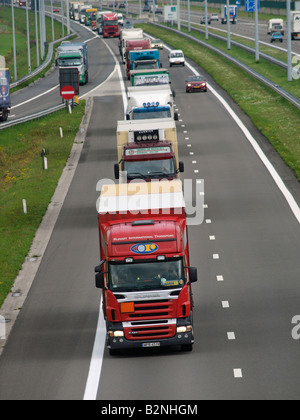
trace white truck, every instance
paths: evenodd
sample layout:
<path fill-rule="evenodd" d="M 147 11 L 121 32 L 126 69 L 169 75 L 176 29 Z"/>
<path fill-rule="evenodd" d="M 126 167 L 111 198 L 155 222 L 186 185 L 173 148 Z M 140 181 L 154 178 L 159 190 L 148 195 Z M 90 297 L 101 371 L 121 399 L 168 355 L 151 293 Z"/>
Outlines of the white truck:
<path fill-rule="evenodd" d="M 268 21 L 268 31 L 267 31 L 269 35 L 273 33 L 271 32 L 281 32 L 283 36 L 284 34 L 283 19 L 279 18 L 273 18 Z"/>
<path fill-rule="evenodd" d="M 179 162 L 178 156 L 177 135 L 176 125 L 174 119 L 170 118 L 162 118 L 164 119 L 129 121 L 118 121 L 117 130 L 118 163 L 114 167 L 115 178 L 120 179 L 124 182 L 129 182 L 135 179 L 142 179 L 148 181 L 166 179 L 170 180 L 180 178 L 179 174 L 184 171 L 184 166 L 183 162 Z M 124 177 L 126 172 L 126 179 Z"/>
<path fill-rule="evenodd" d="M 290 13 L 291 23 L 291 36 L 292 40 L 296 40 L 300 39 L 300 11 L 294 11 Z"/>
<path fill-rule="evenodd" d="M 236 5 L 230 5 L 229 8 L 229 19 L 232 24 L 236 24 L 237 20 L 237 11 L 238 9 Z M 227 7 L 226 5 L 222 5 L 221 18 L 221 22 L 222 24 L 226 24 L 227 22 Z"/>
<path fill-rule="evenodd" d="M 143 39 L 144 35 L 143 29 L 137 28 L 132 28 L 128 29 L 125 29 L 121 30 L 120 35 L 119 49 L 123 64 L 125 63 L 126 59 L 126 45 L 125 41 L 128 40 L 139 39 Z"/>
<path fill-rule="evenodd" d="M 90 4 L 80 4 L 79 7 L 78 11 L 79 15 L 79 19 L 80 23 L 85 24 L 86 17 L 85 16 L 85 10 L 92 8 L 92 5 Z"/>
<path fill-rule="evenodd" d="M 169 85 L 160 85 L 156 86 L 152 86 L 128 87 L 127 95 L 128 97 L 128 108 L 126 114 L 126 120 L 158 119 L 156 118 L 173 118 L 174 120 L 178 120 L 178 113 L 174 109 L 173 93 Z"/>
<path fill-rule="evenodd" d="M 84 6 L 84 3 L 78 2 L 71 2 L 69 8 L 69 12 L 70 18 L 76 21 L 78 21 L 80 20 L 79 7 L 80 6 Z"/>

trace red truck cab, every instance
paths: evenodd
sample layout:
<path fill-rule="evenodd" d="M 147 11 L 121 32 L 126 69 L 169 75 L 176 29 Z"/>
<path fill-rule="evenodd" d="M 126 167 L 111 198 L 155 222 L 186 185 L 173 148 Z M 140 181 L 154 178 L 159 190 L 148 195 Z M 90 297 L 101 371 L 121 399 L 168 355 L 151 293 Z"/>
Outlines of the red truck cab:
<path fill-rule="evenodd" d="M 98 205 L 100 249 L 101 264 L 96 267 L 96 287 L 102 289 L 103 309 L 107 327 L 107 345 L 111 353 L 121 349 L 162 347 L 176 345 L 187 351 L 191 351 L 194 341 L 192 283 L 197 281 L 197 269 L 190 266 L 188 238 L 184 201 L 181 181 L 170 181 L 103 186 Z"/>
<path fill-rule="evenodd" d="M 146 181 L 168 179 L 166 180 L 179 179 L 179 173 L 184 172 L 184 163 L 179 161 L 178 156 L 177 133 L 175 121 L 171 118 L 167 119 L 145 120 L 138 121 L 132 120 L 118 121 L 117 128 L 117 139 L 118 163 L 114 165 L 115 178 L 125 183 L 138 180 L 142 180 Z"/>
<path fill-rule="evenodd" d="M 115 37 L 119 37 L 120 33 L 119 26 L 118 17 L 117 13 L 105 13 L 102 18 L 103 26 L 103 36 L 104 38 Z"/>
<path fill-rule="evenodd" d="M 127 178 L 128 182 L 138 179 L 149 181 L 153 179 L 167 179 L 169 180 L 176 179 L 179 172 L 183 172 L 184 170 L 183 162 L 179 162 L 179 168 L 177 168 L 175 155 L 172 142 L 159 141 L 157 142 L 147 142 L 131 143 L 123 147 L 123 158 L 121 162 L 121 171 L 127 173 Z M 119 180 L 120 175 L 119 168 L 120 168 L 119 164 L 115 164 L 115 178 Z"/>

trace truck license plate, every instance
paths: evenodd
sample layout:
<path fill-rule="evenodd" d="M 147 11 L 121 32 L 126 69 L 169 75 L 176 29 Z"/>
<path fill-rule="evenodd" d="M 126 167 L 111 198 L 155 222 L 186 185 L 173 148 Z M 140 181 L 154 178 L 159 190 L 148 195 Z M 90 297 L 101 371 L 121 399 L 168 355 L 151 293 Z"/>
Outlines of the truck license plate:
<path fill-rule="evenodd" d="M 151 347 L 160 347 L 160 342 L 151 342 L 149 343 L 142 343 L 142 347 L 146 348 Z"/>

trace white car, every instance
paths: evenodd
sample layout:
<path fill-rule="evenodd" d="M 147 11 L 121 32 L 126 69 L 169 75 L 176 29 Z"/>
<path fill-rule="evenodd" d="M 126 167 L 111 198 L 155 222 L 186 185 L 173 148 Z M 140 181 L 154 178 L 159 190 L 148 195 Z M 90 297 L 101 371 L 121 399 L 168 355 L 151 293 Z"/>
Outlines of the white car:
<path fill-rule="evenodd" d="M 172 50 L 169 55 L 169 64 L 171 68 L 174 65 L 180 65 L 185 66 L 185 58 L 183 53 L 182 50 Z"/>

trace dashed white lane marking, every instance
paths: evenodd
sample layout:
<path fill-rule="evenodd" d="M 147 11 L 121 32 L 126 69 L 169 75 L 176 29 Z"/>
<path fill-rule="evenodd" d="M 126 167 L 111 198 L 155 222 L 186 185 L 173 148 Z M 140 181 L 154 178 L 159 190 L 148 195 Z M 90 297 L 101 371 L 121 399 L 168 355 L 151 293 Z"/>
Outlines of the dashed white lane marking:
<path fill-rule="evenodd" d="M 213 259 L 215 260 L 220 259 L 220 258 L 219 254 L 213 254 Z"/>
<path fill-rule="evenodd" d="M 223 275 L 217 275 L 216 277 L 218 282 L 223 282 L 224 280 L 224 279 Z"/>
<path fill-rule="evenodd" d="M 236 340 L 236 337 L 234 332 L 227 332 L 228 341 L 229 340 Z"/>
<path fill-rule="evenodd" d="M 239 378 L 243 378 L 242 370 L 239 368 L 235 368 L 237 369 L 233 369 L 234 377 L 238 379 Z"/>
<path fill-rule="evenodd" d="M 214 241 L 216 239 L 214 235 L 211 235 L 210 237 L 209 235 L 209 239 L 212 241 Z"/>
<path fill-rule="evenodd" d="M 229 302 L 230 301 L 222 301 L 222 307 L 225 309 L 230 307 Z"/>

